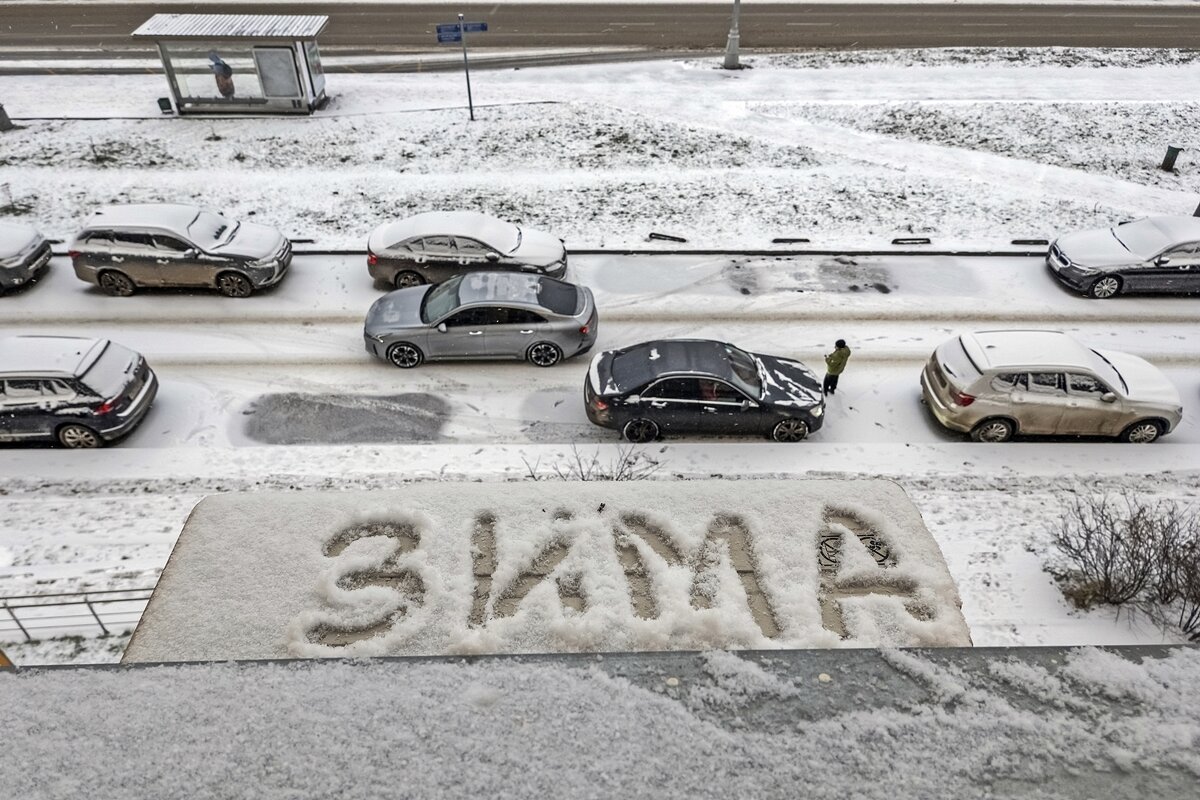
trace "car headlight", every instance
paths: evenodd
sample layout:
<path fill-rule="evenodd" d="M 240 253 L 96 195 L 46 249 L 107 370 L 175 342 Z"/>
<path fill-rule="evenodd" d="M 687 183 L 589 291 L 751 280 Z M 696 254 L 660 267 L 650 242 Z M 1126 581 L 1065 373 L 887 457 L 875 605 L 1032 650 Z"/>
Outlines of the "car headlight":
<path fill-rule="evenodd" d="M 810 409 L 811 416 L 818 418 L 823 415 L 824 407 L 823 405 L 818 405 Z"/>
<path fill-rule="evenodd" d="M 383 343 L 383 336 L 379 334 L 375 334 L 364 330 L 365 337 L 377 343 Z"/>
<path fill-rule="evenodd" d="M 0 268 L 9 268 L 18 266 L 22 260 L 20 256 L 15 256 L 8 258 L 0 258 Z"/>

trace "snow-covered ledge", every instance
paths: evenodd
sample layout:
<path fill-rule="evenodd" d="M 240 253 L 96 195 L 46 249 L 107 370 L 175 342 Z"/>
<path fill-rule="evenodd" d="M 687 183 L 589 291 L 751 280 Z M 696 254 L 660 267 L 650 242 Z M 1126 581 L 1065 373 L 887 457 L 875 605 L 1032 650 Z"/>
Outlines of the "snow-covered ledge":
<path fill-rule="evenodd" d="M 658 482 L 532 482 L 520 484 L 419 484 L 385 492 L 258 492 L 209 496 L 193 510 L 125 655 L 125 662 L 317 657 L 728 648 L 970 646 L 957 591 L 939 548 L 901 487 L 885 480 Z"/>

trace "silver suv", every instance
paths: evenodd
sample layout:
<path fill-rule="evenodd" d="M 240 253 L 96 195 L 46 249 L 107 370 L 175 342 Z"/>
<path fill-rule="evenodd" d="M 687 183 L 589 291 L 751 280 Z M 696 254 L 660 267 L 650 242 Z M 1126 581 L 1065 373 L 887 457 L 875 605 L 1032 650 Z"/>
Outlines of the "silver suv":
<path fill-rule="evenodd" d="M 956 336 L 937 348 L 920 377 L 924 400 L 942 426 L 969 434 L 974 441 L 1003 442 L 1018 434 L 1098 436 L 1116 437 L 1127 442 L 1149 443 L 1174 429 L 1183 417 L 1179 391 L 1160 370 L 1139 357 L 1114 351 L 1090 349 L 1062 332 L 1010 330 L 969 333 Z"/>
<path fill-rule="evenodd" d="M 55 441 L 68 448 L 95 448 L 130 433 L 141 421 L 155 400 L 158 384 L 156 376 L 141 355 L 109 340 L 51 336 L 19 336 L 0 340 L 0 441 Z"/>
<path fill-rule="evenodd" d="M 290 242 L 276 229 L 259 224 L 239 222 L 196 206 L 169 204 L 109 206 L 96 211 L 70 245 L 69 252 L 77 278 L 95 284 L 112 296 L 128 296 L 140 287 L 211 287 L 230 297 L 246 297 L 255 290 L 279 283 L 293 260 Z"/>

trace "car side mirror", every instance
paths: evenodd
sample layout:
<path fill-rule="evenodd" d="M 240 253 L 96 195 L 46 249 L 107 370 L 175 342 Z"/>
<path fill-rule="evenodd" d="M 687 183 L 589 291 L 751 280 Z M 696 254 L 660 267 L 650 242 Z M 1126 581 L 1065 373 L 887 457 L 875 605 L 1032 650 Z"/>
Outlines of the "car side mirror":
<path fill-rule="evenodd" d="M 189 248 L 184 251 L 183 256 L 186 258 L 195 258 L 198 254 L 198 250 L 194 248 Z"/>
<path fill-rule="evenodd" d="M 488 252 L 485 256 L 486 260 L 490 262 L 498 262 L 500 259 L 500 255 L 496 252 Z"/>
<path fill-rule="evenodd" d="M 437 324 L 437 330 L 443 333 L 447 333 L 447 326 L 445 322 Z"/>
<path fill-rule="evenodd" d="M 1157 258 L 1155 262 L 1156 266 L 1163 266 L 1167 265 L 1171 263 L 1170 257 L 1164 255 Z"/>
<path fill-rule="evenodd" d="M 640 403 L 641 399 L 640 395 L 631 395 L 626 398 L 625 402 L 629 404 L 636 404 Z"/>
<path fill-rule="evenodd" d="M 743 399 L 740 405 L 742 410 L 747 410 L 757 405 L 748 399 Z"/>
<path fill-rule="evenodd" d="M 1112 403 L 1116 401 L 1117 397 L 1115 393 L 1111 392 L 1106 392 L 1101 395 L 1101 401 L 1108 403 Z"/>

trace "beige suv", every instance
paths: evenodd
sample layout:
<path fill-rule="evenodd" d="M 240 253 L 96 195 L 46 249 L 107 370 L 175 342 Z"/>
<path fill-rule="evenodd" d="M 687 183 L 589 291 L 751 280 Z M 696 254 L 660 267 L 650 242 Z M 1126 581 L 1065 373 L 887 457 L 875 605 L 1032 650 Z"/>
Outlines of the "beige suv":
<path fill-rule="evenodd" d="M 969 433 L 973 441 L 1004 442 L 1016 435 L 1064 435 L 1116 437 L 1126 442 L 1149 443 L 1174 429 L 1183 417 L 1179 392 L 1160 370 L 1139 357 L 1119 352 L 1090 349 L 1062 332 L 1013 330 L 967 333 L 953 338 L 937 348 L 921 375 L 923 399 L 940 423 L 951 430 Z"/>

